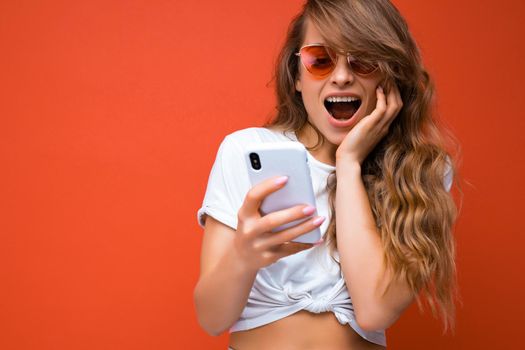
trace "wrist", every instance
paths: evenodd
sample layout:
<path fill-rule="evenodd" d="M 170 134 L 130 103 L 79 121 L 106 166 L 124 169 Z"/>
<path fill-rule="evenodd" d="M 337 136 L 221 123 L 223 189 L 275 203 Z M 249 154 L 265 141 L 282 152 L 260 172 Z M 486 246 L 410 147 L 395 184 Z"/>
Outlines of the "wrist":
<path fill-rule="evenodd" d="M 254 264 L 251 260 L 249 255 L 247 255 L 242 247 L 234 246 L 230 254 L 228 254 L 229 258 L 230 266 L 238 273 L 244 275 L 256 275 L 259 269 L 259 267 Z"/>
<path fill-rule="evenodd" d="M 336 171 L 339 175 L 340 172 L 349 172 L 361 174 L 361 163 L 356 160 L 349 157 L 341 156 L 336 156 Z"/>

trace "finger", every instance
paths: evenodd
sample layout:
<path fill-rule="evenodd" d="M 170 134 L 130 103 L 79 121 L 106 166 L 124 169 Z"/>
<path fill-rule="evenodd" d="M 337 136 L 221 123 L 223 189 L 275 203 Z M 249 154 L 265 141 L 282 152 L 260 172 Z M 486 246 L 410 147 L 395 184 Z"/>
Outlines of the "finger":
<path fill-rule="evenodd" d="M 323 223 L 325 219 L 324 217 L 316 216 L 305 221 L 299 224 L 282 231 L 275 233 L 264 238 L 261 243 L 261 248 L 266 249 L 270 249 L 273 247 L 278 246 L 286 242 L 289 242 L 296 238 L 317 228 Z"/>
<path fill-rule="evenodd" d="M 305 218 L 315 213 L 315 207 L 307 205 L 299 205 L 293 207 L 273 212 L 266 215 L 261 218 L 258 223 L 258 226 L 261 232 L 268 232 L 279 226 L 289 223 L 293 221 Z"/>
<path fill-rule="evenodd" d="M 394 89 L 397 105 L 400 107 L 402 107 L 403 103 L 400 90 L 399 89 L 397 85 L 395 85 L 395 89 Z"/>
<path fill-rule="evenodd" d="M 386 110 L 386 100 L 383 88 L 379 85 L 376 89 L 376 106 L 374 110 L 368 115 L 363 118 L 361 122 L 364 125 L 369 125 L 366 127 L 370 130 L 376 128 Z"/>
<path fill-rule="evenodd" d="M 387 110 L 386 114 L 390 117 L 395 114 L 399 107 L 398 96 L 399 92 L 396 85 L 395 87 L 395 84 L 388 94 L 387 99 Z"/>
<path fill-rule="evenodd" d="M 311 249 L 314 245 L 315 244 L 305 243 L 292 242 L 288 242 L 280 245 L 274 249 L 274 250 L 271 254 L 273 255 L 273 259 L 274 261 L 287 256 L 295 254 L 304 250 Z"/>
<path fill-rule="evenodd" d="M 396 107 L 396 114 L 400 111 L 403 105 L 403 104 L 400 92 L 396 84 L 395 87 L 393 90 L 393 99 L 395 103 Z"/>
<path fill-rule="evenodd" d="M 387 108 L 385 114 L 380 123 L 383 128 L 387 129 L 400 111 L 402 104 L 400 95 L 399 90 L 396 85 L 393 85 L 388 94 L 387 99 Z"/>
<path fill-rule="evenodd" d="M 390 120 L 388 126 L 392 123 L 392 122 L 397 116 L 401 110 L 403 106 L 403 102 L 400 91 L 399 90 L 397 86 L 396 85 L 395 91 L 395 95 L 397 110 L 396 108 L 395 114 Z"/>
<path fill-rule="evenodd" d="M 250 189 L 247 193 L 245 197 L 242 205 L 239 210 L 238 215 L 240 219 L 244 219 L 251 216 L 255 216 L 260 215 L 258 211 L 261 204 L 265 197 L 274 192 L 284 187 L 286 183 L 288 178 L 285 176 L 282 177 L 276 176 L 265 180 L 257 184 Z"/>
<path fill-rule="evenodd" d="M 373 112 L 369 115 L 372 120 L 376 123 L 377 123 L 381 120 L 383 116 L 386 111 L 387 107 L 385 94 L 382 87 L 378 86 L 376 90 L 376 96 L 377 98 L 376 107 Z"/>

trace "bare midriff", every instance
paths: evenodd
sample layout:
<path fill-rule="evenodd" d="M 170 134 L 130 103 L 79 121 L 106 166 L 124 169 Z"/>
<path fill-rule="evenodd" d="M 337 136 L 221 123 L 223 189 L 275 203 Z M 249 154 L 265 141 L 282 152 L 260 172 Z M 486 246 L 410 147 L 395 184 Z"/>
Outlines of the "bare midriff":
<path fill-rule="evenodd" d="M 240 331 L 231 333 L 230 338 L 230 347 L 236 350 L 264 350 L 268 349 L 307 350 L 384 350 L 384 347 L 367 341 L 356 333 L 349 325 L 341 325 L 332 312 L 326 312 L 318 314 L 305 311 L 300 311 L 294 314 L 266 325 L 245 331 Z"/>

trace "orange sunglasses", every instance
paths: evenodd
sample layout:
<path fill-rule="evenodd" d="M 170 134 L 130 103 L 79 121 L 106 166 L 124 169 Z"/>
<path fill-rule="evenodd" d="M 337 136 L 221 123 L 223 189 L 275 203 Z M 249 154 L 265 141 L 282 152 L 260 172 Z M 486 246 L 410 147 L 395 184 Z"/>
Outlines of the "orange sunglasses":
<path fill-rule="evenodd" d="M 337 51 L 323 44 L 311 44 L 301 47 L 300 50 L 295 55 L 300 57 L 301 62 L 308 72 L 317 77 L 323 77 L 331 73 L 334 69 L 337 63 L 338 56 Z M 378 65 L 364 62 L 353 57 L 347 51 L 346 55 L 348 63 L 354 73 L 361 75 L 367 75 L 372 73 L 378 69 Z"/>

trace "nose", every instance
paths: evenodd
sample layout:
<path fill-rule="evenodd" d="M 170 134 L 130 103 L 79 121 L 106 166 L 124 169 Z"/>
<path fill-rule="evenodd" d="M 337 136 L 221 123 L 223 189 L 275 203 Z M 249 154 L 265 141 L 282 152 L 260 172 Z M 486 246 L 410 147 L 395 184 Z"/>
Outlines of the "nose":
<path fill-rule="evenodd" d="M 336 85 L 340 87 L 344 87 L 353 83 L 354 79 L 354 74 L 351 69 L 348 61 L 348 57 L 346 55 L 338 54 L 336 65 L 331 75 L 331 82 Z"/>

